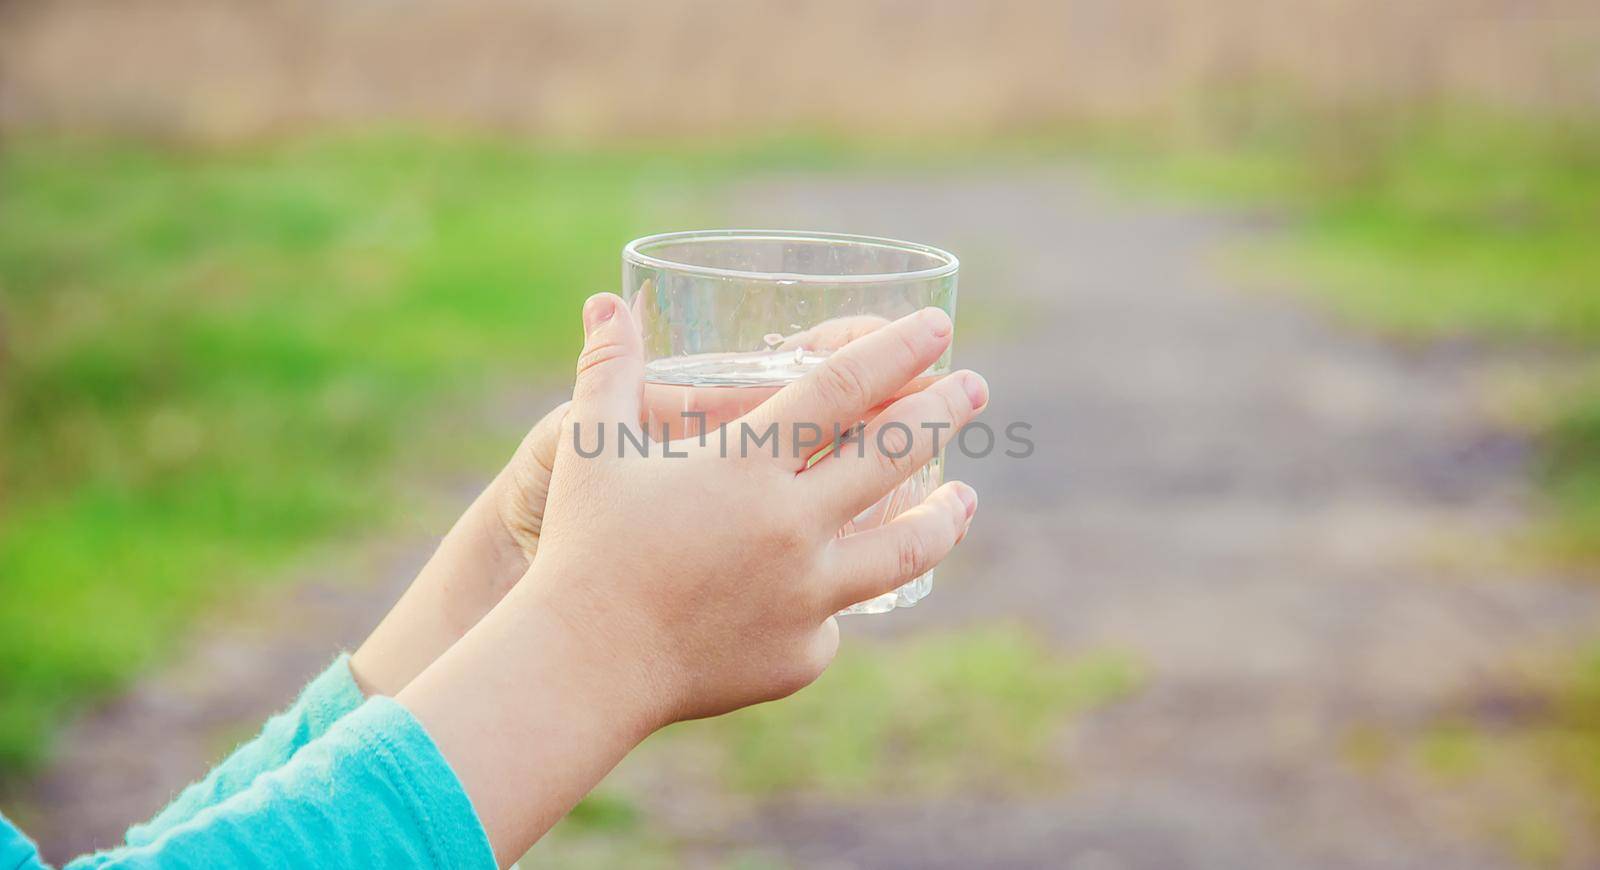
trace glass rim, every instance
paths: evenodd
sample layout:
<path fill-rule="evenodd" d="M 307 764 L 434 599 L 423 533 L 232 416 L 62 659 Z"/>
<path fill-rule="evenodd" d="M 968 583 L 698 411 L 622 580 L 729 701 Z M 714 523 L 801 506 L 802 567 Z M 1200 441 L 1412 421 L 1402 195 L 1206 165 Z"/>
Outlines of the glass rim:
<path fill-rule="evenodd" d="M 884 237 L 817 231 L 734 229 L 677 231 L 643 236 L 626 243 L 622 259 L 635 265 L 710 277 L 806 284 L 871 284 L 925 280 L 945 277 L 958 272 L 959 260 L 955 255 L 938 247 Z M 642 248 L 673 241 L 716 241 L 721 240 L 845 242 L 923 254 L 944 261 L 939 265 L 924 269 L 895 272 L 823 275 L 798 273 L 740 270 L 683 263 L 651 256 Z"/>

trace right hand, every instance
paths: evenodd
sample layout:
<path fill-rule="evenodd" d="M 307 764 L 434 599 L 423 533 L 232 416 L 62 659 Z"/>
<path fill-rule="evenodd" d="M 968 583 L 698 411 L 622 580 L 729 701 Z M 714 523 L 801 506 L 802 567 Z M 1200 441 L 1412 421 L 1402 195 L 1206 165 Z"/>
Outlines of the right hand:
<path fill-rule="evenodd" d="M 538 559 L 521 586 L 540 608 L 565 615 L 586 636 L 613 653 L 620 672 L 610 678 L 633 680 L 650 722 L 658 726 L 785 696 L 812 682 L 833 658 L 839 640 L 835 612 L 895 588 L 931 569 L 963 538 L 976 506 L 976 495 L 965 483 L 949 482 L 882 527 L 840 538 L 838 530 L 935 456 L 934 431 L 945 441 L 988 403 L 987 385 L 975 372 L 958 371 L 896 401 L 872 418 L 865 431 L 865 456 L 847 450 L 807 466 L 810 451 L 797 448 L 797 423 L 813 424 L 825 433 L 848 428 L 899 392 L 939 357 L 950 343 L 951 323 L 945 312 L 930 308 L 871 331 L 830 355 L 822 365 L 731 425 L 726 458 L 716 445 L 676 444 L 688 457 L 617 455 L 618 428 L 639 421 L 643 360 L 641 342 L 627 307 L 617 297 L 602 293 L 585 306 L 586 343 L 553 470 Z M 742 423 L 759 433 L 776 423 L 780 449 L 754 449 L 740 457 L 736 431 Z M 603 428 L 608 449 L 592 459 L 578 455 L 574 434 L 589 451 Z"/>
<path fill-rule="evenodd" d="M 586 345 L 552 473 L 536 558 L 525 576 L 490 613 L 400 692 L 396 699 L 416 716 L 457 774 L 503 867 L 515 861 L 645 736 L 670 722 L 716 714 L 789 694 L 812 682 L 833 658 L 839 638 L 834 612 L 919 577 L 945 557 L 967 531 L 977 500 L 965 484 L 947 483 L 891 523 L 839 538 L 844 524 L 934 457 L 934 432 L 921 424 L 947 424 L 946 437 L 987 404 L 987 385 L 973 372 L 956 372 L 871 414 L 936 360 L 950 342 L 951 321 L 936 309 L 918 312 L 853 341 L 743 418 L 758 432 L 779 424 L 779 450 L 723 458 L 714 442 L 702 448 L 673 444 L 688 457 L 616 455 L 617 428 L 639 422 L 643 364 L 640 337 L 622 300 L 606 293 L 585 305 Z M 870 417 L 863 455 L 847 450 L 811 464 L 796 444 L 794 423 L 811 423 L 827 434 Z M 572 438 L 575 425 L 589 448 L 602 424 L 613 449 L 591 459 L 577 454 Z"/>

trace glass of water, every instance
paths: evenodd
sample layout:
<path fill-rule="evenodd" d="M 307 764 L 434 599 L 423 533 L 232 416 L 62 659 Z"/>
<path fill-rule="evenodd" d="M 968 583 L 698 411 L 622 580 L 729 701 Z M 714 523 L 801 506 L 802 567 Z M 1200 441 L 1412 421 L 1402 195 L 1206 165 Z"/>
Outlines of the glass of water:
<path fill-rule="evenodd" d="M 722 424 L 737 418 L 816 366 L 841 345 L 907 314 L 934 305 L 955 316 L 958 259 L 952 254 L 929 246 L 880 238 L 819 232 L 718 230 L 656 234 L 630 242 L 623 251 L 623 292 L 642 331 L 645 359 L 645 424 L 654 440 L 713 439 Z M 942 483 L 942 455 L 840 530 L 841 535 L 877 527 L 920 501 Z M 931 588 L 931 571 L 894 591 L 846 609 L 845 613 L 880 613 L 917 603 Z M 951 369 L 949 350 L 904 391 L 918 390 Z M 739 450 L 738 433 L 725 433 L 729 451 Z"/>

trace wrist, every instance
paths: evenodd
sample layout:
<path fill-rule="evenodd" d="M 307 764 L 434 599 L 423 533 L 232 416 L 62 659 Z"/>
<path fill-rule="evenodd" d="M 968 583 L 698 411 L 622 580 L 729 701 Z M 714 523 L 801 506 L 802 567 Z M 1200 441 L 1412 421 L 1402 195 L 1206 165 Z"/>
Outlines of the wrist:
<path fill-rule="evenodd" d="M 396 699 L 416 716 L 457 774 L 481 819 L 502 865 L 518 857 L 599 782 L 635 746 L 664 723 L 656 696 L 638 682 L 639 668 L 629 667 L 628 654 L 613 641 L 615 634 L 600 634 L 534 591 L 528 577 L 483 620 L 400 693 Z"/>
<path fill-rule="evenodd" d="M 554 561 L 534 565 L 503 605 L 528 632 L 541 634 L 539 647 L 560 657 L 554 659 L 564 671 L 582 675 L 583 695 L 591 709 L 602 710 L 634 744 L 678 719 L 674 714 L 679 693 L 675 688 L 680 670 L 664 652 L 663 646 L 654 640 L 661 634 L 635 613 L 617 611 L 608 597 L 588 591 L 595 587 L 574 572 L 562 571 Z"/>
<path fill-rule="evenodd" d="M 496 604 L 527 569 L 529 559 L 500 522 L 498 506 L 504 479 L 497 477 L 461 516 L 397 603 L 351 657 L 351 669 L 361 690 L 368 695 L 395 695 L 470 630 Z"/>

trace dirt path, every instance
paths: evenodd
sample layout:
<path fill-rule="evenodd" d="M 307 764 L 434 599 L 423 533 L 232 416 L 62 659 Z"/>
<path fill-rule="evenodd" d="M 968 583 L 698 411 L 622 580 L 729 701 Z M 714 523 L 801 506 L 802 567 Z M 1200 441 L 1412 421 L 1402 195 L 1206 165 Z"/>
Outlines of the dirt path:
<path fill-rule="evenodd" d="M 1073 778 L 1054 790 L 921 801 L 885 797 L 846 805 L 801 797 L 741 810 L 723 840 L 762 846 L 804 867 L 1366 868 L 1506 866 L 1504 858 L 1475 832 L 1456 829 L 1443 805 L 1350 765 L 1342 748 L 1356 728 L 1415 734 L 1440 711 L 1491 687 L 1508 652 L 1567 643 L 1596 624 L 1594 592 L 1540 577 L 1513 577 L 1464 545 L 1494 539 L 1521 519 L 1524 448 L 1485 422 L 1475 361 L 1457 351 L 1405 352 L 1336 329 L 1299 306 L 1234 291 L 1208 264 L 1219 245 L 1260 228 L 1207 213 L 1119 204 L 1070 173 L 932 179 L 825 176 L 770 179 L 738 190 L 729 207 L 729 224 L 819 227 L 912 238 L 949 246 L 964 255 L 958 361 L 988 375 L 996 397 L 989 419 L 1029 421 L 1039 450 L 1029 461 L 952 459 L 953 470 L 983 493 L 981 522 L 923 607 L 887 618 L 851 620 L 845 631 L 896 634 L 1003 619 L 1030 621 L 1066 650 L 1130 650 L 1149 666 L 1149 683 L 1132 698 L 1087 716 L 1062 748 Z M 337 641 L 357 638 L 427 548 L 405 543 L 369 571 L 394 580 L 359 588 L 308 584 L 319 625 L 281 620 L 245 639 L 212 631 L 183 666 L 152 679 L 72 731 L 63 760 L 34 795 L 36 810 L 73 823 L 40 828 L 53 855 L 110 841 L 125 821 L 145 815 L 240 730 L 289 695 Z M 657 803 L 694 803 L 695 795 L 667 793 Z M 213 738 L 178 748 L 182 735 Z"/>
<path fill-rule="evenodd" d="M 1210 262 L 1220 246 L 1262 227 L 1197 211 L 1121 204 L 1072 174 L 952 180 L 792 179 L 753 185 L 740 195 L 736 223 L 833 228 L 933 241 L 963 254 L 957 363 L 984 371 L 993 385 L 992 421 L 1031 421 L 1039 451 L 1028 461 L 952 459 L 952 470 L 984 494 L 982 520 L 924 607 L 851 630 L 911 632 L 941 624 L 1024 617 L 1069 649 L 1110 647 L 1135 651 L 1150 665 L 1150 684 L 1133 698 L 1089 717 L 1067 748 L 1071 786 L 1047 798 L 840 806 L 786 804 L 752 837 L 774 839 L 800 865 L 947 868 L 1071 866 L 1102 868 L 1501 867 L 1492 849 L 1459 847 L 1483 832 L 1452 830 L 1441 806 L 1357 772 L 1341 748 L 1356 728 L 1405 736 L 1494 683 L 1508 654 L 1566 642 L 1595 626 L 1594 589 L 1475 565 L 1475 546 L 1515 528 L 1525 499 L 1524 446 L 1485 422 L 1479 365 L 1459 351 L 1406 352 L 1353 335 L 1286 301 L 1236 291 Z"/>

